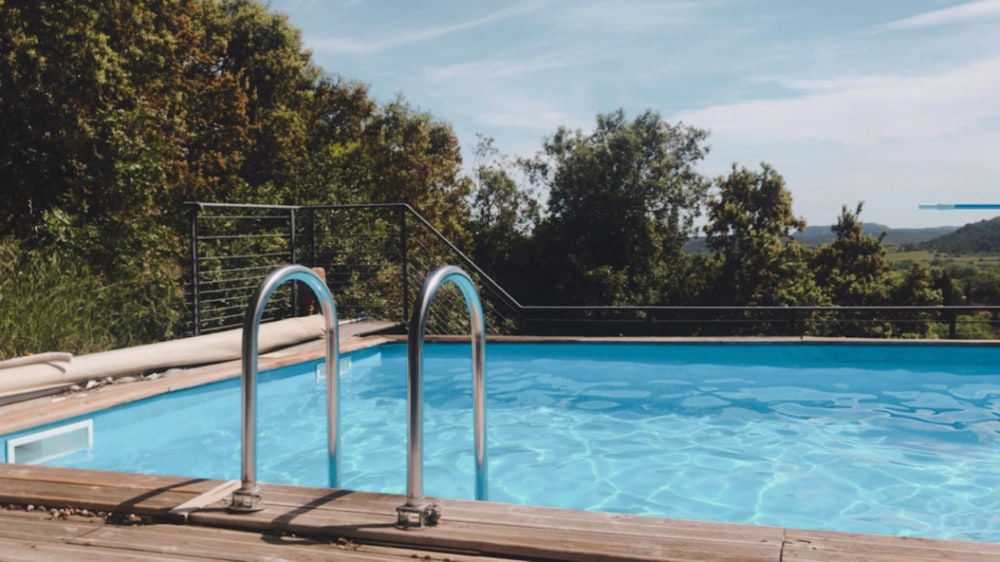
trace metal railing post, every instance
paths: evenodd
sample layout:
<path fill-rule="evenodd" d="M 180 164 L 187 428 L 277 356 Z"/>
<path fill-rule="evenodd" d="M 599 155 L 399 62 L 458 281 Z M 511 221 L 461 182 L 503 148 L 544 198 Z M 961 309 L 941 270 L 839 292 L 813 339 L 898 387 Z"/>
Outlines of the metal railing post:
<path fill-rule="evenodd" d="M 192 290 L 193 320 L 193 331 L 194 335 L 200 335 L 201 329 L 200 277 L 198 236 L 199 236 L 198 222 L 201 206 L 195 203 L 190 203 L 191 207 L 190 224 L 190 233 L 191 239 L 190 244 L 191 266 Z"/>
<path fill-rule="evenodd" d="M 289 264 L 298 264 L 297 254 L 296 237 L 296 208 L 289 208 L 289 221 L 288 225 L 289 233 Z M 297 283 L 292 283 L 291 290 L 291 310 L 290 315 L 294 317 L 300 315 L 299 306 L 299 288 Z"/>
<path fill-rule="evenodd" d="M 402 284 L 403 290 L 402 295 L 403 303 L 403 318 L 404 320 L 410 317 L 409 300 L 408 261 L 409 257 L 408 252 L 408 233 L 406 223 L 406 208 L 401 206 L 398 210 L 398 214 L 400 225 L 402 274 Z"/>
<path fill-rule="evenodd" d="M 310 207 L 308 208 L 310 229 L 310 261 L 309 263 L 310 267 L 317 267 L 316 248 L 316 239 L 315 208 Z"/>

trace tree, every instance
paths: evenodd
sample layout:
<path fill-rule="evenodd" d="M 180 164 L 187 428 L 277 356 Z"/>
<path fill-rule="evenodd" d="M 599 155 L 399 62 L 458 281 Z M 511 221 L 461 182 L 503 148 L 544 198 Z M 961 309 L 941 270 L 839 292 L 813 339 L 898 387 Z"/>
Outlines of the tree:
<path fill-rule="evenodd" d="M 808 249 L 791 239 L 792 231 L 805 229 L 805 220 L 793 216 L 791 195 L 785 187 L 784 180 L 769 164 L 762 163 L 759 173 L 733 165 L 730 175 L 715 180 L 717 192 L 708 203 L 708 223 L 704 227 L 707 247 L 714 253 L 715 269 L 713 287 L 707 296 L 712 304 L 751 306 L 801 305 L 818 305 L 825 301 L 808 269 Z"/>
<path fill-rule="evenodd" d="M 657 112 L 648 110 L 629 122 L 623 110 L 597 115 L 595 131 L 587 134 L 560 128 L 546 140 L 541 151 L 535 158 L 521 162 L 531 181 L 549 192 L 546 216 L 535 231 L 536 245 L 544 261 L 540 297 L 549 302 L 607 304 L 655 303 L 670 298 L 672 284 L 679 283 L 684 258 L 683 247 L 692 232 L 708 183 L 693 167 L 707 152 L 705 131 L 680 124 L 665 123 Z"/>
<path fill-rule="evenodd" d="M 493 139 L 479 135 L 475 155 L 477 161 L 473 174 L 474 185 L 470 205 L 471 214 L 470 226 L 473 242 L 473 259 L 492 276 L 502 282 L 511 281 L 516 277 L 508 274 L 523 265 L 523 254 L 532 229 L 539 219 L 540 206 L 531 193 L 520 189 L 508 172 L 512 167 L 495 147 Z"/>
<path fill-rule="evenodd" d="M 900 306 L 941 306 L 943 299 L 940 289 L 935 288 L 935 273 L 928 267 L 922 264 L 913 264 L 892 287 L 890 299 L 893 305 Z M 931 322 L 933 317 L 930 312 L 903 312 L 895 315 L 894 331 L 893 336 L 898 337 L 927 337 L 931 332 Z M 899 321 L 906 317 L 909 321 Z"/>
<path fill-rule="evenodd" d="M 467 218 L 469 214 L 467 197 L 471 191 L 471 181 L 460 176 L 462 161 L 459 144 L 450 126 L 434 119 L 429 113 L 415 111 L 401 96 L 378 109 L 364 125 L 359 142 L 352 146 L 345 164 L 344 176 L 352 189 L 367 194 L 368 203 L 405 203 L 412 206 L 460 247 L 468 247 Z"/>
<path fill-rule="evenodd" d="M 885 233 L 878 237 L 866 234 L 860 216 L 864 202 L 859 202 L 853 212 L 844 204 L 836 223 L 830 229 L 837 235 L 833 241 L 820 247 L 814 255 L 812 261 L 812 268 L 817 282 L 833 304 L 844 306 L 883 306 L 888 304 L 891 286 L 889 265 L 886 259 L 886 250 L 883 244 Z M 857 337 L 883 337 L 891 332 L 889 324 L 878 319 L 874 312 L 856 312 L 841 311 L 836 320 L 826 324 L 825 332 L 830 335 Z"/>
<path fill-rule="evenodd" d="M 159 339 L 171 334 L 183 307 L 181 284 L 186 216 L 180 204 L 188 200 L 295 203 L 300 196 L 314 203 L 367 200 L 384 184 L 367 176 L 362 184 L 350 173 L 376 109 L 363 86 L 327 78 L 304 50 L 297 30 L 256 0 L 141 0 L 134 2 L 14 0 L 0 2 L 0 200 L 0 236 L 14 235 L 20 252 L 53 247 L 70 261 L 80 260 L 106 284 L 129 288 L 128 298 L 144 304 L 150 313 L 148 326 L 137 339 Z M 437 177 L 412 173 L 435 157 L 425 150 L 401 174 L 413 174 L 409 202 L 423 199 L 416 190 L 463 184 L 454 176 L 460 164 L 456 142 L 446 126 L 424 127 L 429 144 L 446 156 Z M 434 211 L 455 221 L 465 216 L 461 189 L 454 190 L 452 208 Z M 411 121 L 434 122 L 401 111 Z"/>
<path fill-rule="evenodd" d="M 829 296 L 833 304 L 858 306 L 871 305 L 881 305 L 886 303 L 889 289 L 888 278 L 890 267 L 886 259 L 886 250 L 883 244 L 885 233 L 878 237 L 866 234 L 860 216 L 864 202 L 859 202 L 853 212 L 844 205 L 836 223 L 830 228 L 836 235 L 835 240 L 820 247 L 812 261 L 814 274 L 818 283 Z"/>

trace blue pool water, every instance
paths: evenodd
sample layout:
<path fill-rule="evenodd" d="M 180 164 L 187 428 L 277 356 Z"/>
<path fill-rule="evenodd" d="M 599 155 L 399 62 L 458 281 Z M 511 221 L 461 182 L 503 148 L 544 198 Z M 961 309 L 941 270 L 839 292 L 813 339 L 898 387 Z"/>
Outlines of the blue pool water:
<path fill-rule="evenodd" d="M 491 500 L 695 519 L 1000 542 L 1000 348 L 906 345 L 568 343 L 564 344 L 490 344 L 487 351 L 488 435 Z M 51 460 L 52 465 L 229 479 L 240 478 L 239 384 L 233 380 L 151 399 L 95 414 L 93 449 Z M 351 369 L 342 375 L 342 488 L 405 493 L 405 345 L 387 345 L 350 354 Z M 259 394 L 259 479 L 263 481 L 326 486 L 325 388 L 313 363 L 264 373 Z M 430 344 L 425 347 L 425 493 L 430 496 L 474 497 L 470 359 L 468 344 Z"/>

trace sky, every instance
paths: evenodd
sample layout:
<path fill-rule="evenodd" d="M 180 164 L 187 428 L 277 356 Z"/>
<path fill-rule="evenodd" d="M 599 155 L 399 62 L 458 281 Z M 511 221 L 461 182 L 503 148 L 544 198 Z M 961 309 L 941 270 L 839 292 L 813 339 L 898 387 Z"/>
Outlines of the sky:
<path fill-rule="evenodd" d="M 559 126 L 592 132 L 597 114 L 624 109 L 630 118 L 653 108 L 667 121 L 708 129 L 710 154 L 697 168 L 711 178 L 728 174 L 733 164 L 756 169 L 765 161 L 785 178 L 796 214 L 816 226 L 833 224 L 845 204 L 851 209 L 863 200 L 862 221 L 900 228 L 960 225 L 1000 215 L 1000 211 L 919 211 L 919 203 L 1000 203 L 1000 0 L 424 0 L 270 0 L 271 9 L 285 14 L 325 72 L 367 84 L 373 97 L 385 104 L 401 93 L 412 106 L 452 125 L 469 165 L 478 134 L 493 138 L 497 149 L 508 155 L 532 156 Z"/>

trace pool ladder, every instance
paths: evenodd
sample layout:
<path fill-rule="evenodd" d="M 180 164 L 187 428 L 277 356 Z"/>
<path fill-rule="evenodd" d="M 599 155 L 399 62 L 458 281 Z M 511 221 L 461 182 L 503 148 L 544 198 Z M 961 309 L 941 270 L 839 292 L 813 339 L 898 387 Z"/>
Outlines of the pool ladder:
<path fill-rule="evenodd" d="M 476 500 L 488 500 L 487 454 L 485 434 L 486 412 L 484 363 L 485 359 L 485 321 L 481 301 L 472 281 L 465 272 L 455 266 L 442 266 L 425 278 L 409 323 L 407 369 L 408 429 L 407 438 L 407 499 L 405 504 L 397 508 L 397 527 L 412 528 L 436 525 L 441 515 L 440 507 L 423 498 L 422 459 L 422 391 L 423 345 L 430 306 L 439 289 L 447 282 L 453 283 L 462 293 L 468 309 L 471 328 L 476 489 Z M 339 332 L 335 303 L 325 283 L 316 273 L 300 265 L 287 265 L 272 271 L 260 285 L 252 298 L 243 326 L 241 391 L 242 395 L 242 453 L 241 487 L 233 492 L 229 510 L 235 512 L 253 512 L 263 509 L 262 498 L 256 479 L 256 384 L 258 369 L 258 334 L 263 312 L 270 297 L 279 286 L 288 281 L 300 281 L 313 291 L 322 309 L 326 344 L 326 389 L 328 409 L 328 474 L 330 487 L 339 487 L 339 413 L 338 370 Z"/>
<path fill-rule="evenodd" d="M 484 367 L 485 357 L 485 322 L 481 301 L 472 281 L 465 272 L 454 266 L 443 266 L 434 271 L 425 279 L 409 322 L 407 346 L 407 396 L 408 400 L 407 499 L 405 504 L 397 508 L 397 528 L 412 528 L 436 525 L 441 515 L 440 505 L 428 501 L 423 497 L 422 458 L 422 391 L 423 345 L 430 306 L 439 289 L 447 282 L 452 282 L 461 292 L 468 308 L 471 330 L 473 386 L 474 435 L 476 482 L 476 500 L 488 500 L 488 485 L 486 440 L 485 436 L 486 408 Z"/>
<path fill-rule="evenodd" d="M 260 492 L 256 479 L 256 382 L 258 370 L 258 334 L 264 308 L 273 292 L 282 284 L 288 281 L 300 281 L 310 288 L 314 293 L 323 313 L 326 348 L 326 390 L 328 410 L 328 474 L 330 487 L 339 487 L 339 436 L 338 432 L 339 410 L 338 375 L 339 331 L 334 300 L 325 283 L 317 274 L 301 265 L 287 265 L 274 270 L 263 281 L 252 298 L 244 323 L 242 335 L 242 374 L 241 381 L 242 403 L 242 454 L 241 487 L 232 494 L 229 510 L 236 512 L 253 512 L 263 509 Z"/>

